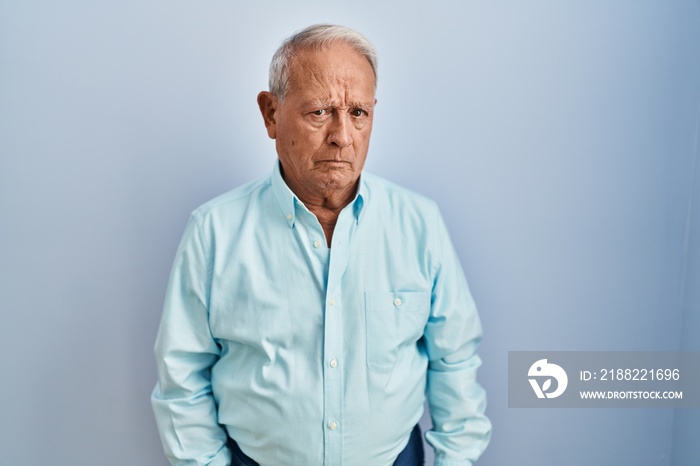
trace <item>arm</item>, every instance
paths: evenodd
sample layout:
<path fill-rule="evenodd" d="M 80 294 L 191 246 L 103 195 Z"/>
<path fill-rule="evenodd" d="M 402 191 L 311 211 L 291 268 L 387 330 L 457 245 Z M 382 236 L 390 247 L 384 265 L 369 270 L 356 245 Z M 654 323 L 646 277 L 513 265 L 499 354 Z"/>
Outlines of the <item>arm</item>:
<path fill-rule="evenodd" d="M 197 215 L 193 214 L 187 226 L 178 250 L 171 274 L 155 348 L 158 371 L 158 382 L 152 394 L 152 404 L 166 456 L 174 466 L 228 466 L 230 462 L 230 452 L 226 446 L 227 434 L 218 423 L 217 408 L 212 392 L 210 376 L 212 367 L 219 357 L 219 348 L 210 333 L 208 319 L 208 295 L 211 276 Z"/>
<path fill-rule="evenodd" d="M 486 403 L 485 392 L 476 381 L 476 373 L 481 361 L 476 351 L 481 335 L 481 327 L 478 315 L 457 257 L 442 219 L 436 211 L 436 220 L 431 224 L 437 226 L 437 233 L 433 237 L 433 247 L 435 252 L 431 312 L 425 331 L 425 340 L 429 363 L 427 377 L 427 395 L 434 428 L 426 433 L 426 439 L 435 449 L 435 466 L 471 466 L 486 448 L 491 435 L 491 424 L 484 414 Z"/>

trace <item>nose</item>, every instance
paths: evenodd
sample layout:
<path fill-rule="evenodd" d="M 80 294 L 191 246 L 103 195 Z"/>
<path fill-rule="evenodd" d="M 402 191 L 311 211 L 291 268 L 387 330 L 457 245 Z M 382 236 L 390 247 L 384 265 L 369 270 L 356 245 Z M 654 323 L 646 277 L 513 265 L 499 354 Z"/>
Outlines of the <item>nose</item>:
<path fill-rule="evenodd" d="M 352 143 L 352 126 L 349 120 L 349 116 L 345 112 L 339 111 L 334 113 L 331 124 L 327 140 L 329 144 L 334 145 L 340 148 L 349 147 Z"/>

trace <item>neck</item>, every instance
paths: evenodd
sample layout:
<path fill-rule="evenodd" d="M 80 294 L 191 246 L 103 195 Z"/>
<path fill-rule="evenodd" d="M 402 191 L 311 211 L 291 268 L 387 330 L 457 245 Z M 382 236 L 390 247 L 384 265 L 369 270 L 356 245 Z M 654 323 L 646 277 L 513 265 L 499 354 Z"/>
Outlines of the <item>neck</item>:
<path fill-rule="evenodd" d="M 324 231 L 328 247 L 330 247 L 333 233 L 338 217 L 343 208 L 349 204 L 354 198 L 358 190 L 359 180 L 347 187 L 338 189 L 315 190 L 310 189 L 302 184 L 289 179 L 283 175 L 283 178 L 290 189 L 317 218 Z"/>

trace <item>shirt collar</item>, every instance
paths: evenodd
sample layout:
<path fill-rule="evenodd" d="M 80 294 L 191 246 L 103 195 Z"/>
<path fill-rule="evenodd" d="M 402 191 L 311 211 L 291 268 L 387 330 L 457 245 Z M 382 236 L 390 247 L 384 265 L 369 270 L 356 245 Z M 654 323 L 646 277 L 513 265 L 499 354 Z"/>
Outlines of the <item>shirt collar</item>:
<path fill-rule="evenodd" d="M 271 178 L 271 182 L 272 190 L 282 214 L 290 227 L 293 227 L 296 219 L 296 205 L 305 208 L 303 204 L 287 185 L 282 177 L 279 160 L 276 160 Z M 368 198 L 368 190 L 365 178 L 362 174 L 359 180 L 359 188 L 357 193 L 350 205 L 352 208 L 355 219 L 358 224 L 362 216 L 363 210 Z"/>

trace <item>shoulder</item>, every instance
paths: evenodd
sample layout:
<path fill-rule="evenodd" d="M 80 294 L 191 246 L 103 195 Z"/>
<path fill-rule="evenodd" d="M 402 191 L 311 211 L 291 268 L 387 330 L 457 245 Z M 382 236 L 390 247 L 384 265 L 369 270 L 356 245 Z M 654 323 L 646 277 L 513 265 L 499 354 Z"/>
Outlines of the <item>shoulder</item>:
<path fill-rule="evenodd" d="M 363 173 L 363 180 L 367 190 L 369 203 L 381 208 L 387 209 L 404 213 L 411 212 L 421 216 L 428 216 L 432 217 L 438 213 L 438 208 L 436 203 L 431 199 L 421 194 L 378 176 L 368 173 Z"/>
<path fill-rule="evenodd" d="M 269 175 L 253 180 L 220 195 L 208 201 L 201 205 L 192 212 L 193 217 L 202 221 L 219 217 L 227 217 L 245 212 L 252 203 L 260 202 L 265 195 L 270 185 L 270 176 Z"/>
<path fill-rule="evenodd" d="M 403 241 L 414 240 L 433 250 L 439 243 L 443 235 L 441 230 L 443 224 L 437 203 L 428 197 L 375 175 L 367 174 L 365 178 L 367 194 L 367 215 L 363 215 L 373 229 L 380 228 L 391 232 L 392 237 L 399 238 Z"/>

